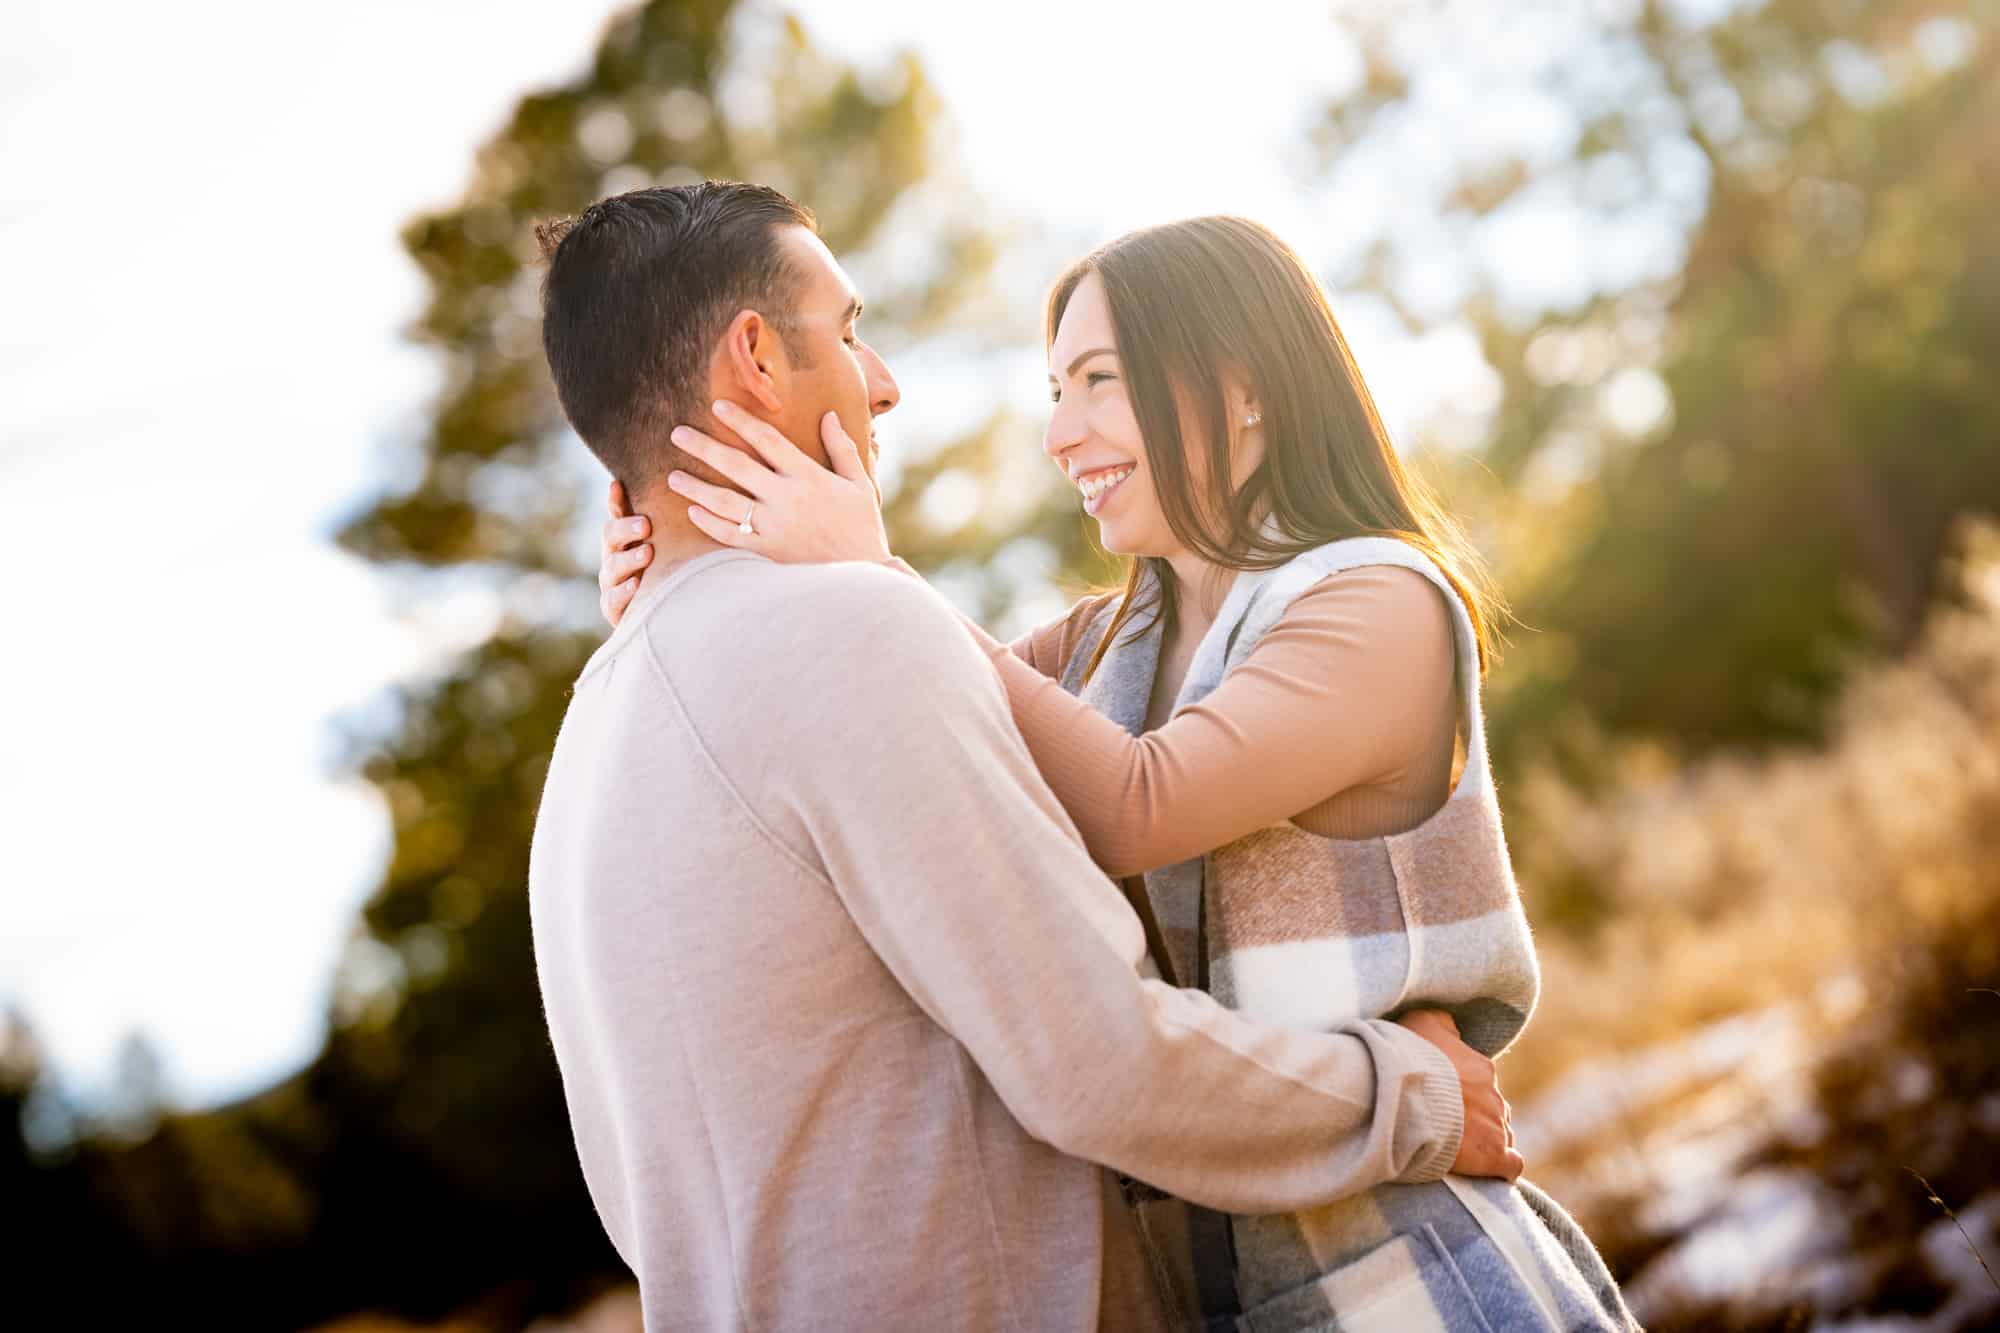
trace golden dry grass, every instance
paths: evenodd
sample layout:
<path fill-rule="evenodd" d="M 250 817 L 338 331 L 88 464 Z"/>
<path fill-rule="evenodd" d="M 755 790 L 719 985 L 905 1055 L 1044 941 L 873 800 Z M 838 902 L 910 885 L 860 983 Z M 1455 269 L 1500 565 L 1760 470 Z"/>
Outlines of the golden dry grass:
<path fill-rule="evenodd" d="M 1502 1066 L 1513 1096 L 1528 1100 L 1568 1068 L 1678 1036 L 1720 1018 L 1829 993 L 1837 1015 L 1889 982 L 1895 969 L 1882 966 L 1990 903 L 1997 888 L 1992 858 L 2000 814 L 2000 530 L 1979 527 L 1966 534 L 1959 576 L 1964 601 L 1939 609 L 1918 648 L 1902 661 L 1867 671 L 1847 690 L 1824 747 L 1753 758 L 1723 756 L 1675 769 L 1643 750 L 1628 757 L 1629 780 L 1603 796 L 1585 796 L 1544 774 L 1526 778 L 1520 802 L 1533 833 L 1513 849 L 1532 915 L 1536 882 L 1581 878 L 1606 903 L 1602 924 L 1585 935 L 1539 934 L 1545 987 L 1534 1022 Z"/>

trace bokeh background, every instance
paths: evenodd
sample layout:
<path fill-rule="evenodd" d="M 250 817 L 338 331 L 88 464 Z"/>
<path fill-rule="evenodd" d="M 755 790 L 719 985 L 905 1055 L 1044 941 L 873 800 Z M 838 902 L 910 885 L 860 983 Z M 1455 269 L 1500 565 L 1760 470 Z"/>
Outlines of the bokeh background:
<path fill-rule="evenodd" d="M 582 1191 L 532 973 L 523 882 L 536 798 L 570 679 L 601 636 L 591 577 L 603 479 L 556 412 L 539 355 L 533 223 L 614 191 L 711 175 L 769 181 L 811 204 L 869 300 L 868 328 L 906 390 L 883 435 L 894 546 L 997 630 L 1020 630 L 1109 572 L 1070 491 L 1041 457 L 1040 296 L 1063 261 L 1126 228 L 1203 211 L 1242 212 L 1274 225 L 1317 266 L 1402 450 L 1443 489 L 1494 563 L 1518 616 L 1489 693 L 1503 805 L 1547 974 L 1543 1007 L 1503 1066 L 1532 1173 L 1583 1217 L 1653 1329 L 1986 1328 L 2000 1317 L 2000 861 L 2000 4 L 1833 0 L 1148 4 L 530 3 L 85 5 L 42 1 L 0 16 L 0 289 L 0 556 L 8 570 L 0 763 L 0 1318 L 15 1326 L 537 1330 L 637 1328 L 636 1304 Z"/>

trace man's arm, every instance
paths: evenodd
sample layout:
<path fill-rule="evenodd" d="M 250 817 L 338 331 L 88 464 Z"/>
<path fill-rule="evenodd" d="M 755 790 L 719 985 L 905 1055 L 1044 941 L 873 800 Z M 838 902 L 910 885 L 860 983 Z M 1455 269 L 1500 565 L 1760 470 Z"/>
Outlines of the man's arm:
<path fill-rule="evenodd" d="M 1449 1170 L 1459 1149 L 1464 1104 L 1459 1077 L 1440 1048 L 1396 1024 L 1367 1020 L 1332 1034 L 1278 1031 L 1249 1023 L 1199 992 L 1177 990 L 1143 974 L 1143 929 L 1115 886 L 1095 867 L 1015 730 L 992 670 L 935 593 L 885 570 L 851 565 L 825 571 L 796 631 L 826 690 L 775 701 L 760 731 L 787 738 L 782 767 L 766 752 L 731 780 L 755 802 L 791 807 L 782 823 L 805 828 L 809 849 L 873 948 L 918 1004 L 966 1047 L 1017 1119 L 1035 1137 L 1208 1206 L 1252 1214 L 1307 1208 L 1393 1180 L 1433 1180 Z M 714 749 L 726 772 L 738 750 L 725 742 Z"/>

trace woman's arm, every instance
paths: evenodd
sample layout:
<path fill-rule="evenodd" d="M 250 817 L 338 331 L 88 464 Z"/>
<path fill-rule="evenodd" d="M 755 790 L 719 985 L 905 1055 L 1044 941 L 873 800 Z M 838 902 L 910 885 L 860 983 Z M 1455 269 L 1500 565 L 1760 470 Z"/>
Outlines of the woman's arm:
<path fill-rule="evenodd" d="M 633 513 L 624 486 L 614 479 L 607 490 L 607 519 L 601 530 L 599 581 L 601 615 L 615 628 L 636 592 L 639 579 L 653 554 L 649 519 Z M 1060 676 L 1072 645 L 1098 609 L 1117 594 L 1100 594 L 1081 599 L 1061 616 L 1021 635 L 1008 647 L 1013 654 L 1046 677 Z M 887 566 L 914 579 L 922 576 L 902 559 L 890 557 Z"/>
<path fill-rule="evenodd" d="M 973 620 L 960 612 L 960 618 L 981 645 L 991 651 L 1001 648 L 1042 676 L 1055 680 L 1062 675 L 1070 654 L 1098 611 L 1119 594 L 1111 592 L 1090 595 L 1076 601 L 1064 614 L 1029 631 L 1003 646 Z M 892 558 L 888 563 L 890 567 L 912 578 L 922 578 L 915 569 L 899 558 Z"/>
<path fill-rule="evenodd" d="M 1306 812 L 1342 792 L 1450 761 L 1454 648 L 1443 598 L 1419 574 L 1395 568 L 1368 568 L 1337 574 L 1300 598 L 1210 697 L 1139 740 L 1062 690 L 1051 678 L 1061 669 L 1030 643 L 1029 661 L 968 623 L 1000 671 L 1018 724 L 1045 775 L 1105 870 L 1119 876 L 1165 865 Z M 815 462 L 767 423 L 718 403 L 717 415 L 749 448 L 739 449 L 685 426 L 672 433 L 677 445 L 724 476 L 726 488 L 675 472 L 667 484 L 690 501 L 690 520 L 721 545 L 747 548 L 778 560 L 885 559 L 878 497 L 853 445 L 830 413 L 821 427 L 832 469 Z M 606 561 L 600 577 L 608 619 L 624 572 L 613 553 L 617 516 L 606 526 Z M 754 531 L 743 534 L 736 523 L 748 498 L 757 503 Z"/>
<path fill-rule="evenodd" d="M 1360 568 L 1332 576 L 1296 600 L 1274 627 L 1206 699 L 1138 739 L 1017 658 L 1008 648 L 969 624 L 1003 678 L 1014 717 L 1045 778 L 1077 824 L 1098 864 L 1117 877 L 1176 862 L 1295 816 L 1346 790 L 1434 766 L 1442 745 L 1447 768 L 1455 718 L 1453 634 L 1443 598 L 1421 576 L 1399 568 Z"/>

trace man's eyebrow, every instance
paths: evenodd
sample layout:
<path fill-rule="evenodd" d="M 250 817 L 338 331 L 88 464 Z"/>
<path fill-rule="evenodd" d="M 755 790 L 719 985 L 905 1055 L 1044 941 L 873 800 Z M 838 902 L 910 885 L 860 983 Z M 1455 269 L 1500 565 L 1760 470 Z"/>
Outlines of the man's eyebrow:
<path fill-rule="evenodd" d="M 1089 359 L 1102 354 L 1116 354 L 1116 349 L 1108 346 L 1102 346 L 1084 351 L 1072 360 L 1064 373 L 1068 376 L 1074 376 L 1079 368 Z M 1048 377 L 1053 381 L 1056 377 L 1053 373 Z"/>

